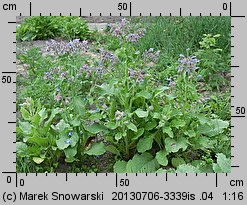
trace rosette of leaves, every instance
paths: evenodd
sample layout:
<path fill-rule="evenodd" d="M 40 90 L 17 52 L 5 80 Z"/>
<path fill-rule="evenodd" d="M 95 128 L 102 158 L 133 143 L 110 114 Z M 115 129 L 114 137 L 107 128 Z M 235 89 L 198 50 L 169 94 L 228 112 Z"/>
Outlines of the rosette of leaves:
<path fill-rule="evenodd" d="M 23 158 L 27 157 L 31 160 L 38 164 L 40 164 L 44 161 L 51 165 L 56 162 L 61 153 L 54 151 L 54 147 L 56 146 L 56 138 L 54 137 L 54 133 L 52 129 L 51 130 L 51 125 L 55 117 L 58 113 L 58 109 L 53 109 L 50 114 L 47 112 L 46 108 L 42 108 L 40 101 L 35 102 L 30 98 L 27 104 L 22 106 L 20 110 L 22 115 L 22 119 L 18 121 L 17 128 L 16 127 L 18 137 L 17 141 L 18 141 L 16 146 L 17 150 L 17 156 Z"/>

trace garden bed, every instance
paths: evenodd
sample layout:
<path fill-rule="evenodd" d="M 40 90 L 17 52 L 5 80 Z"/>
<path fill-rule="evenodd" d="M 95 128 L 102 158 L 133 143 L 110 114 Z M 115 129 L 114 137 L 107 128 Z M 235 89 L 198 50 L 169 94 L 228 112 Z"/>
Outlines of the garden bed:
<path fill-rule="evenodd" d="M 142 172 L 146 173 L 175 172 L 229 172 L 231 151 L 230 138 L 230 17 L 140 17 L 127 18 L 75 17 L 30 17 L 20 21 L 17 29 L 17 172 L 112 172 L 131 173 Z M 88 23 L 106 23 L 103 28 L 93 30 L 88 28 Z"/>

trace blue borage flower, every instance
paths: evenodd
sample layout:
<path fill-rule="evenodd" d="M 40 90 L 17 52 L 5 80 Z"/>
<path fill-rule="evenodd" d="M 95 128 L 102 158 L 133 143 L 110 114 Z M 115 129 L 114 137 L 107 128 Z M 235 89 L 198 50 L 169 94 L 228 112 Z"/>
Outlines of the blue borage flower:
<path fill-rule="evenodd" d="M 202 77 L 202 75 L 200 74 L 196 76 L 198 77 L 197 78 L 201 79 Z"/>
<path fill-rule="evenodd" d="M 74 40 L 67 43 L 63 41 L 59 41 L 51 40 L 46 42 L 47 48 L 46 46 L 46 51 L 50 53 L 61 55 L 65 54 L 72 53 L 80 51 L 85 51 L 85 52 L 89 50 L 88 41 L 85 40 L 81 42 L 80 43 L 80 39 L 74 39 Z"/>
<path fill-rule="evenodd" d="M 196 71 L 199 67 L 196 66 L 196 64 L 200 61 L 195 57 L 197 56 L 189 56 L 188 51 L 189 53 L 189 49 L 186 49 L 187 55 L 188 56 L 185 56 L 182 54 L 179 55 L 180 59 L 179 57 L 178 62 L 181 64 L 177 66 L 178 73 L 181 73 L 183 71 L 187 73 L 185 74 L 191 75 L 192 70 L 193 71 Z"/>
<path fill-rule="evenodd" d="M 70 132 L 69 130 L 68 136 L 71 137 L 72 137 L 72 133 L 73 135 L 72 129 Z"/>
<path fill-rule="evenodd" d="M 65 142 L 67 144 L 71 144 L 71 140 L 70 139 L 66 139 Z"/>
<path fill-rule="evenodd" d="M 55 89 L 57 90 L 55 91 L 60 92 L 60 89 L 58 88 Z"/>

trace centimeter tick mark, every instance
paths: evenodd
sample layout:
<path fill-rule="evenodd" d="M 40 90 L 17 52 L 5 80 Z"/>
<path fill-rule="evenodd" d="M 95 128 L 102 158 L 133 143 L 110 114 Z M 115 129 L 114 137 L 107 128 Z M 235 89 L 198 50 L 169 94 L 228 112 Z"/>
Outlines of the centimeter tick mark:
<path fill-rule="evenodd" d="M 30 16 L 32 16 L 32 2 L 30 2 Z"/>
<path fill-rule="evenodd" d="M 18 176 L 17 172 L 15 173 L 16 177 L 16 188 L 18 185 Z"/>
<path fill-rule="evenodd" d="M 215 181 L 216 179 L 216 187 L 218 187 L 218 174 L 216 172 L 215 177 L 216 175 Z"/>
<path fill-rule="evenodd" d="M 132 16 L 132 2 L 130 2 L 130 16 Z"/>

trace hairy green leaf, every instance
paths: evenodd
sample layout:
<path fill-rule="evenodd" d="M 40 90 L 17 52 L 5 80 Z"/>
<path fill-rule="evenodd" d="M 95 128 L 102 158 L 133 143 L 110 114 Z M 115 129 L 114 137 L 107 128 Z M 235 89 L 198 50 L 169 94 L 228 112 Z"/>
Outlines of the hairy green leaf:
<path fill-rule="evenodd" d="M 169 154 L 171 152 L 175 153 L 179 151 L 179 149 L 182 149 L 184 151 L 187 149 L 188 143 L 186 138 L 182 137 L 178 137 L 177 139 L 166 138 L 165 141 L 165 146 L 166 150 Z"/>
<path fill-rule="evenodd" d="M 137 144 L 137 148 L 138 152 L 142 153 L 146 151 L 151 149 L 152 148 L 153 140 L 153 138 L 154 140 L 153 135 L 149 135 L 147 136 L 146 136 L 142 138 L 141 138 Z"/>
<path fill-rule="evenodd" d="M 96 134 L 102 131 L 103 131 L 107 130 L 105 126 L 100 124 L 94 124 L 90 126 L 84 125 L 85 130 L 86 130 L 91 133 L 94 134 Z"/>
<path fill-rule="evenodd" d="M 154 121 L 151 121 L 147 123 L 146 122 L 145 129 L 145 130 L 149 131 L 153 129 L 157 126 L 157 122 L 153 120 Z"/>
<path fill-rule="evenodd" d="M 126 173 L 126 169 L 127 163 L 126 161 L 118 161 L 114 164 L 113 168 L 115 173 Z"/>
<path fill-rule="evenodd" d="M 105 145 L 101 142 L 99 143 L 93 143 L 90 149 L 85 152 L 86 154 L 91 155 L 100 155 L 104 154 L 106 150 L 105 149 Z"/>
<path fill-rule="evenodd" d="M 159 167 L 159 165 L 156 159 L 153 159 L 153 156 L 150 154 L 146 152 L 140 155 L 136 153 L 132 159 L 128 161 L 126 168 L 127 173 L 152 173 L 156 171 Z"/>
<path fill-rule="evenodd" d="M 176 171 L 176 172 L 181 173 L 200 173 L 200 169 L 198 169 L 198 168 L 188 164 L 183 164 L 179 166 L 178 167 Z"/>
<path fill-rule="evenodd" d="M 220 153 L 221 154 L 217 154 L 217 164 L 214 163 L 213 166 L 214 171 L 217 173 L 227 173 L 231 172 L 231 159 L 226 158 L 226 156 L 224 154 Z"/>
<path fill-rule="evenodd" d="M 171 164 L 172 162 L 173 167 L 177 168 L 179 166 L 183 164 L 187 164 L 186 163 L 183 158 L 179 157 L 174 157 L 176 158 L 172 158 Z"/>
<path fill-rule="evenodd" d="M 163 127 L 162 130 L 162 132 L 168 134 L 169 137 L 172 138 L 174 137 L 173 131 L 172 131 L 171 127 Z"/>
<path fill-rule="evenodd" d="M 150 99 L 152 96 L 152 94 L 145 90 L 143 90 L 139 93 L 137 93 L 137 97 L 142 97 L 146 99 Z"/>
<path fill-rule="evenodd" d="M 35 163 L 37 164 L 41 164 L 44 160 L 44 158 L 36 157 L 34 157 L 32 158 Z"/>
<path fill-rule="evenodd" d="M 155 157 L 159 164 L 163 166 L 167 166 L 168 164 L 167 154 L 166 150 L 160 150 L 160 151 L 156 153 L 156 157 Z"/>
<path fill-rule="evenodd" d="M 148 111 L 144 111 L 141 109 L 137 109 L 135 112 L 138 117 L 140 118 L 144 118 L 148 116 Z"/>
<path fill-rule="evenodd" d="M 127 125 L 127 128 L 135 132 L 137 132 L 137 128 L 133 123 L 129 122 Z"/>

